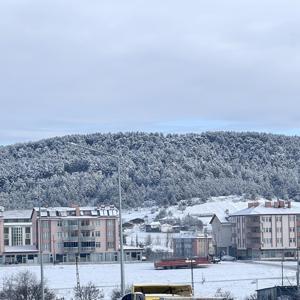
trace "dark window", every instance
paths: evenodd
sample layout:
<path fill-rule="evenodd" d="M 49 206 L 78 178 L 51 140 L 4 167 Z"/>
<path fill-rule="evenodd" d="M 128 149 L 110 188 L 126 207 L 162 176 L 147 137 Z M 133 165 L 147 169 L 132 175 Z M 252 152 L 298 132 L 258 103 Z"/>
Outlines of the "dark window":
<path fill-rule="evenodd" d="M 64 247 L 67 248 L 78 247 L 78 242 L 64 242 Z"/>

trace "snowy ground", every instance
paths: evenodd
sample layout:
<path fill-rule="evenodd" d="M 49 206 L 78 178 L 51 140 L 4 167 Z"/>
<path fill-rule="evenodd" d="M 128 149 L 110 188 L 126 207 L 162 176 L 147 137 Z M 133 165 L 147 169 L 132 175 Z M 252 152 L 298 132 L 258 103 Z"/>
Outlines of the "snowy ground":
<path fill-rule="evenodd" d="M 280 265 L 276 266 L 263 265 L 238 262 L 223 262 L 219 264 L 212 265 L 207 268 L 199 269 L 194 269 L 195 294 L 201 296 L 213 296 L 219 287 L 224 291 L 231 291 L 236 298 L 242 300 L 246 296 L 254 293 L 256 288 L 261 288 L 271 286 L 277 284 L 281 284 L 281 269 Z M 136 263 L 134 264 L 126 264 L 125 268 L 126 280 L 127 284 L 147 282 L 152 283 L 190 283 L 190 269 L 168 270 L 155 270 L 152 263 Z M 106 300 L 110 298 L 111 290 L 115 287 L 119 285 L 119 264 L 100 264 L 96 265 L 79 265 L 81 285 L 91 281 L 104 290 Z M 64 299 L 71 299 L 72 288 L 76 285 L 75 265 L 45 265 L 45 274 L 49 287 L 55 289 L 58 295 L 67 297 Z M 25 269 L 33 272 L 39 277 L 39 266 L 10 266 L 0 268 L 0 281 L 3 277 Z M 294 283 L 295 271 L 290 268 L 284 269 L 284 284 Z"/>

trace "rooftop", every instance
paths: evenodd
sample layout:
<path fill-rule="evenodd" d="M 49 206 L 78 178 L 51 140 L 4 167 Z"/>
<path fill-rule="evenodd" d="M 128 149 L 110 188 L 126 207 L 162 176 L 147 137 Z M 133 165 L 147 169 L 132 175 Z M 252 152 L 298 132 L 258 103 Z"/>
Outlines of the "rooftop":
<path fill-rule="evenodd" d="M 4 219 L 31 219 L 32 210 L 7 210 L 9 211 L 4 211 L 3 214 Z"/>
<path fill-rule="evenodd" d="M 284 206 L 286 207 L 276 207 L 272 206 L 270 207 L 266 207 L 264 203 L 260 203 L 256 206 L 249 207 L 238 211 L 229 215 L 232 217 L 233 216 L 237 216 L 254 215 L 252 216 L 259 215 L 291 215 L 300 214 L 300 207 L 298 203 L 297 204 L 293 202 L 293 205 L 290 207 Z"/>
<path fill-rule="evenodd" d="M 116 207 L 112 205 L 108 206 L 102 205 L 103 206 L 95 207 L 80 207 L 76 206 L 72 207 L 41 207 L 41 216 L 44 217 L 87 217 L 85 216 L 93 217 L 104 216 L 102 217 L 109 216 L 118 216 L 119 212 L 117 208 Z M 39 214 L 39 208 L 35 206 L 34 210 Z"/>

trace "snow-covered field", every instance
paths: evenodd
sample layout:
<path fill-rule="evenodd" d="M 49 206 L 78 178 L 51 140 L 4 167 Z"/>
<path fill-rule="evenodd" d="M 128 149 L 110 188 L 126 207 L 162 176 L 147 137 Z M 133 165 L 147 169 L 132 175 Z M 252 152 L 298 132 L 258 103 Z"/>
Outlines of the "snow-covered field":
<path fill-rule="evenodd" d="M 281 284 L 281 270 L 280 266 L 253 264 L 238 262 L 223 262 L 219 264 L 212 265 L 207 268 L 198 269 L 194 269 L 195 294 L 201 296 L 213 296 L 219 287 L 224 291 L 231 291 L 234 296 L 238 299 L 244 299 L 245 296 L 255 292 L 256 287 L 261 288 L 271 286 L 277 284 Z M 144 282 L 153 283 L 190 283 L 191 274 L 189 269 L 168 270 L 155 270 L 152 263 L 137 263 L 133 264 L 126 264 L 125 268 L 126 280 L 126 284 L 140 283 Z M 81 285 L 91 281 L 96 285 L 102 288 L 105 294 L 105 299 L 110 299 L 111 290 L 115 287 L 119 285 L 119 264 L 99 264 L 97 265 L 79 265 Z M 58 295 L 67 297 L 65 299 L 71 299 L 72 288 L 76 285 L 76 274 L 74 265 L 45 265 L 45 274 L 49 287 L 55 289 Z M 5 275 L 10 275 L 22 270 L 29 270 L 39 276 L 39 266 L 10 266 L 0 268 L 0 281 Z M 295 282 L 295 270 L 289 268 L 284 270 L 284 283 L 288 285 Z"/>

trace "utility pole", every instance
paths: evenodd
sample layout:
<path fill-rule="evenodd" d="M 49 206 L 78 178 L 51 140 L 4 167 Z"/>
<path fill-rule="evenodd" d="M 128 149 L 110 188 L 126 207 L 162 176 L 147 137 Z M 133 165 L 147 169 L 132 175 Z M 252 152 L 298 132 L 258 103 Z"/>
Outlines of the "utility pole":
<path fill-rule="evenodd" d="M 42 228 L 41 211 L 41 207 L 40 192 L 39 194 L 39 248 L 40 264 L 40 268 L 41 286 L 41 300 L 44 300 L 44 277 L 43 260 L 42 237 Z"/>
<path fill-rule="evenodd" d="M 123 240 L 123 236 L 122 215 L 122 204 L 121 183 L 121 164 L 120 159 L 122 158 L 118 155 L 111 154 L 106 152 L 89 147 L 83 146 L 82 145 L 71 142 L 69 142 L 70 145 L 93 152 L 97 153 L 97 154 L 109 156 L 113 158 L 117 161 L 118 183 L 119 205 L 119 228 L 120 250 L 120 270 L 121 292 L 121 296 L 124 296 L 125 292 L 125 283 L 124 264 L 124 259 Z"/>
<path fill-rule="evenodd" d="M 79 271 L 78 262 L 78 258 L 77 254 L 75 258 L 76 266 L 76 278 L 77 282 L 76 287 L 77 287 L 77 291 L 79 294 L 79 299 L 82 299 L 82 296 L 80 282 Z"/>
<path fill-rule="evenodd" d="M 281 267 L 281 271 L 282 275 L 281 273 L 282 277 L 281 275 L 282 279 L 282 284 L 281 284 L 283 287 L 283 266 L 284 254 L 284 250 L 282 250 L 282 256 Z"/>
<path fill-rule="evenodd" d="M 299 262 L 300 264 L 299 257 L 299 248 L 297 248 L 297 271 L 296 276 L 297 276 L 296 280 L 297 278 L 297 289 L 298 295 L 300 294 L 299 279 Z"/>

